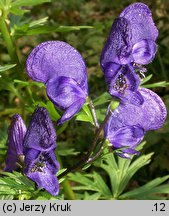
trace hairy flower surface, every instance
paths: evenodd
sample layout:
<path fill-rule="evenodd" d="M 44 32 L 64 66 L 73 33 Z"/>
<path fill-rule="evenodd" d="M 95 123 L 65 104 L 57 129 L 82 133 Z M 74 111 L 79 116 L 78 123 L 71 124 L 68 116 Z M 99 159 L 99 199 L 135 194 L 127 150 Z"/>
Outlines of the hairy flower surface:
<path fill-rule="evenodd" d="M 159 96 L 150 90 L 142 88 L 137 89 L 144 98 L 144 102 L 139 106 L 133 104 L 121 102 L 118 108 L 113 111 L 111 117 L 105 126 L 104 130 L 105 132 L 105 137 L 109 140 L 113 147 L 115 149 L 120 151 L 119 156 L 129 158 L 129 154 L 135 154 L 139 153 L 134 150 L 134 149 L 143 139 L 146 132 L 150 130 L 155 130 L 159 129 L 163 125 L 167 115 L 166 108 L 163 102 Z"/>
<path fill-rule="evenodd" d="M 11 172 L 11 171 L 16 169 L 17 167 L 16 163 L 18 162 L 18 156 L 24 155 L 23 154 L 23 142 L 26 132 L 26 127 L 20 115 L 19 114 L 15 114 L 12 118 L 12 121 L 8 131 L 8 135 L 7 146 L 8 146 L 7 155 L 5 162 L 5 166 L 4 171 L 6 171 Z"/>
<path fill-rule="evenodd" d="M 38 82 L 43 82 L 46 86 L 47 95 L 52 102 L 59 108 L 65 112 L 61 118 L 58 122 L 58 124 L 62 124 L 66 121 L 70 119 L 79 111 L 86 100 L 87 95 L 88 95 L 87 74 L 85 62 L 79 52 L 67 43 L 60 41 L 49 41 L 40 44 L 31 52 L 27 60 L 26 67 L 27 72 L 30 77 L 34 80 Z"/>
<path fill-rule="evenodd" d="M 125 92 L 129 89 L 131 94 L 137 91 L 138 83 L 140 83 L 140 78 L 135 72 L 142 74 L 147 70 L 142 66 L 151 62 L 155 56 L 157 50 L 157 46 L 155 42 L 158 35 L 158 31 L 152 19 L 152 15 L 147 5 L 140 3 L 134 3 L 129 6 L 123 10 L 119 17 L 115 20 L 112 26 L 111 30 L 101 54 L 100 64 L 107 83 L 107 76 L 110 77 L 110 71 L 113 71 L 115 79 L 115 82 L 119 82 L 119 74 L 121 74 L 121 67 L 123 67 L 123 71 L 125 71 L 124 79 L 127 79 L 128 73 L 133 77 L 131 82 L 135 82 L 133 89 L 127 88 L 129 87 L 123 84 L 123 94 L 121 94 L 121 90 L 117 89 L 114 89 L 114 85 L 109 85 L 108 88 L 110 94 L 123 100 L 124 98 L 128 101 L 128 93 Z M 143 98 L 141 99 L 139 94 L 137 100 L 140 104 L 143 102 Z M 136 97 L 138 92 L 136 94 L 134 93 Z"/>

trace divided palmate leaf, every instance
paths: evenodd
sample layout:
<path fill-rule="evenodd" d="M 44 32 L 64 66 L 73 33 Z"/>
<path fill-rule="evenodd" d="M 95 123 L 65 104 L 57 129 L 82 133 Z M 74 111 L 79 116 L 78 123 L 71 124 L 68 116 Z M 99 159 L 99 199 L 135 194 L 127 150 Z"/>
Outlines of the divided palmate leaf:
<path fill-rule="evenodd" d="M 153 196 L 154 199 L 159 199 L 159 196 L 161 199 L 161 194 L 169 194 L 169 186 L 168 184 L 160 185 L 164 182 L 169 179 L 169 175 L 163 177 L 159 177 L 153 180 L 142 186 L 131 191 L 125 193 L 120 196 L 121 199 L 147 199 L 151 196 Z"/>
<path fill-rule="evenodd" d="M 80 173 L 70 174 L 69 173 L 69 178 L 70 180 L 75 182 L 79 184 L 78 185 L 73 187 L 74 190 L 81 190 L 94 191 L 101 194 L 100 195 L 101 199 L 111 199 L 112 197 L 112 196 L 111 192 L 107 185 L 103 179 L 98 173 L 94 172 L 91 174 L 87 174 L 85 175 Z M 94 195 L 93 193 L 92 195 Z"/>

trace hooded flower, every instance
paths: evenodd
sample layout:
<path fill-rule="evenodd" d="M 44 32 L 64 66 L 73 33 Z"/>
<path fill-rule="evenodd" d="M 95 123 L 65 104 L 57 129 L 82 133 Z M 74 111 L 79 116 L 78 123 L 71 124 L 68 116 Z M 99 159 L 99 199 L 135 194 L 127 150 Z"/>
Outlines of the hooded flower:
<path fill-rule="evenodd" d="M 164 123 L 167 114 L 165 106 L 163 102 L 159 96 L 150 90 L 142 88 L 139 88 L 138 91 L 144 97 L 144 102 L 139 106 L 133 105 L 135 104 L 125 103 L 121 102 L 118 108 L 112 112 L 112 115 L 106 125 L 104 129 L 105 133 L 105 137 L 109 140 L 113 148 L 120 151 L 119 156 L 123 157 L 130 158 L 129 154 L 139 154 L 134 148 L 141 142 L 144 137 L 145 133 L 150 130 L 156 130 L 160 128 Z"/>
<path fill-rule="evenodd" d="M 128 92 L 135 94 L 140 102 L 140 105 L 143 101 L 143 97 L 142 100 L 137 90 L 138 84 L 140 80 L 139 76 L 135 72 L 142 74 L 147 71 L 142 65 L 150 63 L 153 59 L 155 55 L 157 48 L 155 41 L 156 41 L 158 35 L 158 31 L 152 19 L 152 15 L 147 5 L 140 3 L 134 3 L 124 9 L 118 18 L 114 22 L 107 40 L 102 52 L 100 63 L 107 83 L 107 75 L 109 79 L 111 71 L 114 74 L 115 80 L 114 82 L 119 82 L 119 75 L 121 74 L 121 70 L 123 70 L 123 75 L 124 79 L 128 79 L 128 73 L 130 73 L 130 77 L 133 77 L 129 80 L 133 83 L 135 83 L 133 89 L 127 86 L 123 86 L 123 97 L 121 93 L 117 88 L 115 95 L 112 91 L 113 85 L 108 85 L 109 93 L 113 96 L 128 100 Z"/>
<path fill-rule="evenodd" d="M 20 115 L 19 114 L 15 114 L 12 118 L 12 121 L 8 131 L 8 138 L 7 143 L 8 147 L 6 161 L 5 160 L 6 167 L 5 165 L 4 171 L 11 172 L 11 171 L 16 169 L 17 168 L 18 156 L 22 156 L 23 154 L 23 142 L 26 132 L 26 127 Z"/>
<path fill-rule="evenodd" d="M 43 82 L 46 86 L 47 95 L 52 102 L 59 108 L 65 112 L 61 118 L 58 122 L 58 124 L 62 124 L 66 121 L 72 118 L 81 108 L 85 101 L 88 94 L 87 73 L 85 63 L 82 57 L 78 51 L 68 44 L 64 42 L 58 41 L 49 41 L 40 44 L 31 52 L 27 60 L 26 67 L 27 72 L 30 77 L 34 80 L 38 82 Z"/>
<path fill-rule="evenodd" d="M 24 172 L 26 175 L 28 177 L 35 182 L 36 182 L 39 188 L 43 188 L 53 195 L 57 195 L 59 191 L 59 186 L 57 178 L 56 173 L 59 169 L 59 165 L 57 161 L 54 153 L 56 146 L 56 136 L 55 131 L 53 127 L 52 122 L 46 109 L 42 107 L 38 107 L 33 114 L 30 124 L 27 130 L 22 119 L 19 115 L 14 115 L 9 131 L 8 138 L 8 149 L 6 161 L 6 166 L 4 171 L 10 171 L 17 169 L 16 163 L 20 155 L 24 156 L 24 168 L 25 166 Z"/>

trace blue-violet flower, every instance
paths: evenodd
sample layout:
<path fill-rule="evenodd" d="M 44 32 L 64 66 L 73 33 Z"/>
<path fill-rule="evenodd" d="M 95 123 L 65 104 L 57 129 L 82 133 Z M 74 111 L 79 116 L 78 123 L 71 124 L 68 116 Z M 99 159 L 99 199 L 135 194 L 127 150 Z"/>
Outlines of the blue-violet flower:
<path fill-rule="evenodd" d="M 144 98 L 144 102 L 139 106 L 129 103 L 125 103 L 121 101 L 118 107 L 113 111 L 111 116 L 109 120 L 106 124 L 104 130 L 105 136 L 109 141 L 112 145 L 113 149 L 118 150 L 118 155 L 126 158 L 130 158 L 130 154 L 136 154 L 140 153 L 133 149 L 141 142 L 144 137 L 145 133 L 150 130 L 156 130 L 163 125 L 166 118 L 167 113 L 166 108 L 163 102 L 159 96 L 155 93 L 148 89 L 142 88 L 137 89 Z"/>
<path fill-rule="evenodd" d="M 108 87 L 109 92 L 111 95 L 126 101 L 134 94 L 133 98 L 137 97 L 136 104 L 140 104 L 143 103 L 143 99 L 140 94 L 137 90 L 140 82 L 140 78 L 138 74 L 142 75 L 146 72 L 146 69 L 142 66 L 151 62 L 155 56 L 157 50 L 157 46 L 155 42 L 158 35 L 158 31 L 152 19 L 152 15 L 150 10 L 146 4 L 140 3 L 133 3 L 124 9 L 118 18 L 114 22 L 112 26 L 111 30 L 101 54 L 100 64 L 104 74 Z M 139 74 L 134 73 L 136 72 Z"/>
<path fill-rule="evenodd" d="M 70 119 L 80 110 L 82 106 L 85 102 L 88 94 L 87 75 L 86 66 L 84 61 L 82 57 L 78 51 L 68 44 L 64 42 L 60 41 L 49 41 L 40 44 L 31 52 L 27 60 L 26 67 L 27 72 L 30 77 L 34 80 L 38 82 L 43 82 L 46 86 L 46 91 L 49 98 L 56 106 L 65 112 L 62 116 L 57 123 L 62 124 L 66 121 Z"/>

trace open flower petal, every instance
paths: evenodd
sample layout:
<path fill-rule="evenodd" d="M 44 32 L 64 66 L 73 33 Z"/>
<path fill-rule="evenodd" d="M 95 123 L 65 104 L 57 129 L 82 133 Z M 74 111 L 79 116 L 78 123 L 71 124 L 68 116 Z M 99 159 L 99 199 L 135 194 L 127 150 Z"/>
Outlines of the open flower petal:
<path fill-rule="evenodd" d="M 132 41 L 133 45 L 144 39 L 151 40 L 155 42 L 158 36 L 158 31 L 154 23 L 152 18 L 152 14 L 148 6 L 143 3 L 133 3 L 127 7 L 121 12 L 120 17 L 122 18 L 128 19 L 126 20 L 130 23 L 132 34 Z"/>
<path fill-rule="evenodd" d="M 68 107 L 65 111 L 63 115 L 57 122 L 58 126 L 60 124 L 62 124 L 66 121 L 71 119 L 75 114 L 79 112 L 86 100 L 83 98 L 81 98 L 79 99 Z"/>
<path fill-rule="evenodd" d="M 157 50 L 157 46 L 155 42 L 151 40 L 143 40 L 141 41 L 137 42 L 139 43 L 134 44 L 132 52 L 133 54 L 133 58 L 134 62 L 138 62 L 136 63 L 143 65 L 150 63 L 154 58 Z"/>
<path fill-rule="evenodd" d="M 60 41 L 49 41 L 42 43 L 35 48 L 33 50 L 30 54 L 27 60 L 26 65 L 26 70 L 28 74 L 32 79 L 36 81 L 45 83 L 50 79 L 54 77 L 63 76 L 71 77 L 72 78 L 78 82 L 82 86 L 86 86 L 87 77 L 86 68 L 84 61 L 82 57 L 78 51 L 68 44 L 64 42 Z"/>
<path fill-rule="evenodd" d="M 107 133 L 108 138 L 112 144 L 115 149 L 121 148 L 124 147 L 134 148 L 136 146 L 141 142 L 144 137 L 144 130 L 142 128 L 135 126 L 125 126 L 118 129 L 119 130 L 114 130 L 108 131 L 108 135 Z"/>
<path fill-rule="evenodd" d="M 61 76 L 62 77 L 57 77 L 48 81 L 47 84 L 47 94 L 50 100 L 58 107 L 65 112 L 61 119 L 58 122 L 58 124 L 62 124 L 66 121 L 72 118 L 81 108 L 85 102 L 86 100 L 87 92 L 84 92 L 78 83 L 73 79 L 69 77 L 65 77 Z"/>
<path fill-rule="evenodd" d="M 167 114 L 166 108 L 163 102 L 159 96 L 151 90 L 143 88 L 139 88 L 139 93 L 143 96 L 144 100 L 143 104 L 139 106 L 133 105 L 135 104 L 121 102 L 117 109 L 113 111 L 112 115 L 105 128 L 105 135 L 106 135 L 111 133 L 111 131 L 115 131 L 119 129 L 120 128 L 127 126 L 136 126 L 142 128 L 144 131 L 153 130 L 159 129 L 164 124 Z"/>
<path fill-rule="evenodd" d="M 143 96 L 144 102 L 139 105 L 135 105 L 124 101 L 119 104 L 118 108 L 113 111 L 112 115 L 104 127 L 105 137 L 110 141 L 112 145 L 115 149 L 119 149 L 126 146 L 127 148 L 132 149 L 140 143 L 143 138 L 146 131 L 151 130 L 155 130 L 159 128 L 163 125 L 167 115 L 166 108 L 163 102 L 160 97 L 149 89 L 139 88 L 138 92 Z M 128 152 L 123 150 L 120 151 L 120 155 L 122 151 L 121 157 L 129 157 Z"/>
<path fill-rule="evenodd" d="M 122 101 L 132 103 L 138 105 L 142 104 L 143 102 L 143 98 L 142 96 L 137 90 L 140 83 L 140 79 L 138 75 L 135 72 L 132 66 L 128 65 L 120 66 L 121 65 L 111 63 L 110 65 L 109 63 L 109 67 L 106 67 L 105 72 L 105 78 L 107 82 L 108 86 L 108 90 L 110 94 L 111 95 L 115 97 L 120 98 Z"/>
<path fill-rule="evenodd" d="M 27 154 L 26 152 L 25 162 L 26 168 L 24 171 L 24 172 L 29 178 L 37 183 L 38 187 L 46 190 L 51 194 L 55 196 L 58 194 L 59 190 L 59 185 L 58 180 L 56 176 L 56 173 L 59 169 L 59 165 L 56 159 L 55 155 L 53 151 L 45 152 L 41 152 L 37 150 L 33 149 L 28 149 Z"/>

